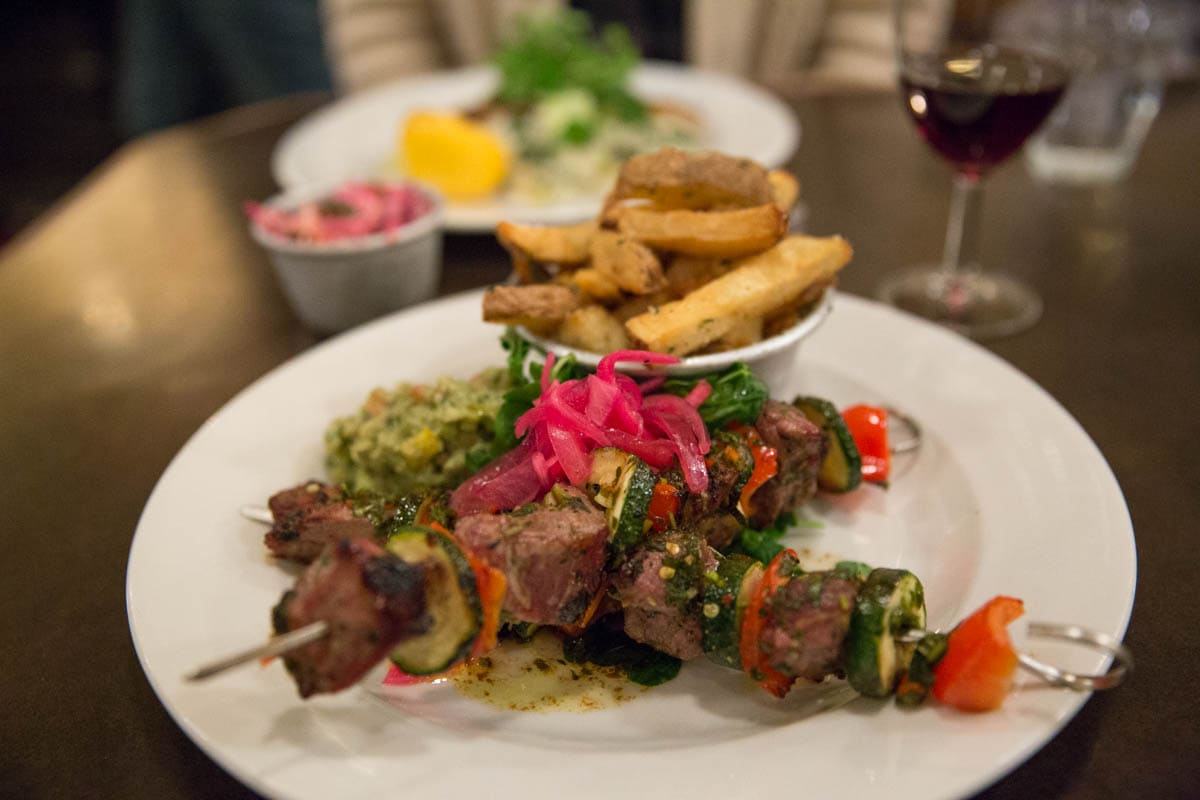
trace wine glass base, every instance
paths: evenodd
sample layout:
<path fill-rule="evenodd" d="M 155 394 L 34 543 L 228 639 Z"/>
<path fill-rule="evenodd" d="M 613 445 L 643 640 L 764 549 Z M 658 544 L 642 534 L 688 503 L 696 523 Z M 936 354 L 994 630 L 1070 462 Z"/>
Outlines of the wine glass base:
<path fill-rule="evenodd" d="M 887 280 L 877 290 L 877 298 L 896 307 L 940 324 L 975 339 L 999 338 L 1026 330 L 1038 321 L 1042 312 L 1042 301 L 1034 291 L 1022 283 L 1003 275 L 972 273 L 950 274 L 933 266 L 906 271 Z"/>

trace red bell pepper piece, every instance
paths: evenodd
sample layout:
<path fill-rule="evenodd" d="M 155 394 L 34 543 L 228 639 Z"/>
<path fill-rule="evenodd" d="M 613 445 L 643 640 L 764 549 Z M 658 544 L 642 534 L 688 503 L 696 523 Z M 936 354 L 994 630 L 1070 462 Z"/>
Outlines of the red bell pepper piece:
<path fill-rule="evenodd" d="M 752 499 L 755 492 L 778 473 L 778 454 L 775 449 L 764 444 L 757 430 L 752 427 L 740 424 L 731 424 L 729 429 L 741 435 L 752 453 L 753 461 L 752 471 L 741 491 L 737 507 L 742 516 L 749 517 L 752 512 Z"/>
<path fill-rule="evenodd" d="M 941 702 L 959 709 L 973 711 L 992 710 L 1000 706 L 1010 690 L 1018 661 L 1007 632 L 1007 625 L 1022 615 L 1024 610 L 1022 600 L 998 595 L 965 619 L 950 633 L 945 654 L 935 667 L 932 693 Z"/>
<path fill-rule="evenodd" d="M 739 653 L 743 669 L 763 688 L 777 697 L 783 698 L 790 689 L 795 679 L 782 674 L 769 665 L 760 646 L 760 639 L 766 616 L 765 606 L 776 592 L 790 580 L 798 562 L 798 556 L 793 550 L 785 549 L 775 556 L 765 569 L 761 580 L 745 610 L 739 633 Z"/>
<path fill-rule="evenodd" d="M 890 474 L 891 456 L 888 439 L 888 414 L 886 409 L 863 404 L 859 404 L 845 409 L 842 413 L 843 419 L 859 451 L 862 463 L 862 475 L 864 480 L 877 483 L 887 483 Z"/>
<path fill-rule="evenodd" d="M 652 530 L 661 532 L 674 527 L 674 522 L 680 507 L 679 489 L 663 479 L 654 485 L 647 514 Z"/>

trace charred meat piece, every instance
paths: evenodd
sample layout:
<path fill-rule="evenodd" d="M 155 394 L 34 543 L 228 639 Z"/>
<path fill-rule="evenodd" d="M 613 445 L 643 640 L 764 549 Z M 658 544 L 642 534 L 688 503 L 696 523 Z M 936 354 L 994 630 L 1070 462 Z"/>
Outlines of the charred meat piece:
<path fill-rule="evenodd" d="M 613 577 L 613 584 L 624 611 L 625 632 L 632 638 L 682 660 L 699 656 L 703 653 L 700 608 L 705 573 L 716 568 L 718 561 L 716 554 L 698 533 L 684 530 L 671 530 L 651 537 L 624 562 Z"/>
<path fill-rule="evenodd" d="M 306 563 L 313 561 L 327 545 L 341 539 L 375 535 L 378 527 L 389 521 L 411 522 L 420 502 L 420 498 L 402 498 L 393 501 L 364 491 L 350 496 L 339 487 L 315 481 L 308 482 L 272 495 L 268 503 L 274 519 L 274 525 L 264 538 L 264 542 L 273 555 Z"/>
<path fill-rule="evenodd" d="M 742 529 L 742 523 L 731 513 L 719 513 L 701 519 L 694 523 L 693 528 L 707 543 L 714 550 L 723 551 L 732 544 Z"/>
<path fill-rule="evenodd" d="M 764 443 L 777 451 L 778 473 L 754 493 L 747 519 L 753 528 L 762 529 L 769 527 L 781 513 L 798 507 L 816 495 L 819 470 L 825 455 L 826 441 L 820 428 L 806 418 L 802 412 L 788 404 L 769 399 L 764 405 L 755 426 Z"/>
<path fill-rule="evenodd" d="M 766 620 L 758 643 L 769 665 L 787 676 L 817 680 L 842 669 L 845 663 L 843 647 L 858 590 L 858 584 L 851 578 L 835 572 L 815 572 L 795 576 L 776 592 L 765 605 Z"/>
<path fill-rule="evenodd" d="M 273 555 L 307 563 L 313 561 L 329 543 L 342 539 L 374 535 L 375 527 L 366 517 L 355 516 L 352 504 L 344 492 L 336 486 L 311 481 L 295 487 L 281 491 L 271 497 L 268 504 L 275 522 L 264 538 L 264 542 Z"/>
<path fill-rule="evenodd" d="M 328 546 L 273 609 L 273 628 L 278 635 L 322 619 L 330 626 L 328 635 L 283 656 L 284 664 L 295 680 L 301 698 L 324 692 L 336 692 L 357 682 L 401 640 L 426 632 L 430 622 L 425 612 L 425 571 L 387 552 L 372 538 L 344 539 Z"/>
<path fill-rule="evenodd" d="M 524 505 L 506 514 L 477 514 L 459 518 L 454 532 L 455 538 L 462 547 L 491 566 L 504 572 L 508 581 L 504 609 L 520 621 L 540 624 L 565 625 L 579 621 L 602 584 L 609 530 L 603 510 L 581 491 L 571 486 L 558 486 L 551 490 L 542 503 Z"/>
<path fill-rule="evenodd" d="M 753 456 L 743 437 L 731 432 L 724 431 L 713 437 L 712 448 L 706 461 L 709 477 L 708 487 L 704 493 L 690 493 L 682 504 L 680 515 L 681 527 L 689 527 L 717 514 L 729 511 L 737 504 L 738 494 L 753 470 Z"/>

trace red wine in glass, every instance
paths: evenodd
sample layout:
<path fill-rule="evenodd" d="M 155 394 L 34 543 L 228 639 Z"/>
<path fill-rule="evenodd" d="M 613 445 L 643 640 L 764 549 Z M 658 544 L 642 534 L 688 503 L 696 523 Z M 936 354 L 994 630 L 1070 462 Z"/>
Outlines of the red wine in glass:
<path fill-rule="evenodd" d="M 978 177 L 1016 152 L 1049 114 L 1063 93 L 1068 75 L 1059 63 L 1034 54 L 998 46 L 985 47 L 911 57 L 904 63 L 901 73 L 901 85 L 906 106 L 924 139 L 961 172 Z"/>
<path fill-rule="evenodd" d="M 929 146 L 955 167 L 956 175 L 941 266 L 916 268 L 887 278 L 877 292 L 889 303 L 977 338 L 1007 335 L 1025 329 L 1040 317 L 1041 299 L 1026 284 L 1004 275 L 983 274 L 974 256 L 978 228 L 979 184 L 989 170 L 1017 152 L 1053 109 L 1064 90 L 1069 74 L 1064 66 L 1051 58 L 990 41 L 939 45 L 923 34 L 940 26 L 927 23 L 966 5 L 931 6 L 921 0 L 901 1 L 903 13 L 897 17 L 901 37 L 900 82 L 904 104 Z M 996 13 L 1004 4 L 997 2 L 986 9 Z M 909 25 L 911 19 L 923 24 Z"/>

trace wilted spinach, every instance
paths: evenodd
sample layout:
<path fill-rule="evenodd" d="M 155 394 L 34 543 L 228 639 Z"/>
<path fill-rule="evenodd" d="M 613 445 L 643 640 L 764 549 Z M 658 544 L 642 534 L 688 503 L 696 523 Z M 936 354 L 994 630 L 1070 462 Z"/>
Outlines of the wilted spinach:
<path fill-rule="evenodd" d="M 709 375 L 669 379 L 663 386 L 664 391 L 683 396 L 692 390 L 702 378 L 707 380 L 714 390 L 698 409 L 701 418 L 711 430 L 721 429 L 731 422 L 754 423 L 760 414 L 763 405 L 769 397 L 769 390 L 763 381 L 756 376 L 744 362 L 736 362 L 720 372 Z"/>

